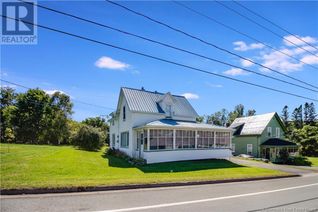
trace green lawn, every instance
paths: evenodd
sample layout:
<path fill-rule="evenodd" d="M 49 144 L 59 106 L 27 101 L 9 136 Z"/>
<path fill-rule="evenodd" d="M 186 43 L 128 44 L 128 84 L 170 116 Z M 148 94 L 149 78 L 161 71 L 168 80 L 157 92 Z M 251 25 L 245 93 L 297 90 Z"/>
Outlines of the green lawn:
<path fill-rule="evenodd" d="M 311 166 L 315 166 L 318 167 L 318 157 L 307 157 L 310 162 L 311 160 L 312 164 Z"/>
<path fill-rule="evenodd" d="M 55 146 L 35 145 L 1 144 L 1 189 L 18 188 L 44 188 L 80 186 L 116 185 L 165 182 L 178 182 L 240 178 L 280 175 L 285 175 L 285 173 L 266 169 L 247 167 L 243 167 L 225 160 L 207 160 L 154 164 L 141 167 L 135 167 L 120 159 L 104 155 L 103 151 L 93 152 L 78 150 L 70 146 L 65 146 L 59 147 Z"/>

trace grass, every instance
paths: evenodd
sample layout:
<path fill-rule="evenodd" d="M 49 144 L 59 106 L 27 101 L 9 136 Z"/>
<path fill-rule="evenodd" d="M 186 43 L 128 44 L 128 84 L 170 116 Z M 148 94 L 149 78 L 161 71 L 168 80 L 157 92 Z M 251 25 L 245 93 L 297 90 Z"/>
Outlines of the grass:
<path fill-rule="evenodd" d="M 312 162 L 312 165 L 310 166 L 318 167 L 318 157 L 307 157 L 310 162 Z"/>
<path fill-rule="evenodd" d="M 22 188 L 50 188 L 80 186 L 122 185 L 129 184 L 172 182 L 178 182 L 243 178 L 270 176 L 286 175 L 286 173 L 267 169 L 256 168 L 240 166 L 225 160 L 209 160 L 178 162 L 164 163 L 146 165 L 141 167 L 135 167 L 121 159 L 104 155 L 104 150 L 96 152 L 91 152 L 74 149 L 73 147 L 68 146 L 25 145 L 19 144 L 0 144 L 1 164 L 1 189 Z"/>

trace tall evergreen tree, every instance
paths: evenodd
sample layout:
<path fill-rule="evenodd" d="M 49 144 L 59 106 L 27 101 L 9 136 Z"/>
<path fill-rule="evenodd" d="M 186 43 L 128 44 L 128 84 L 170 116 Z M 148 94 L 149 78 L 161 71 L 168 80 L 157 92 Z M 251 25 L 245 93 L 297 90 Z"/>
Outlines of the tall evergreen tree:
<path fill-rule="evenodd" d="M 281 118 L 286 127 L 288 126 L 288 122 L 289 116 L 288 107 L 289 106 L 285 105 L 282 111 Z"/>
<path fill-rule="evenodd" d="M 304 105 L 304 122 L 305 124 L 309 124 L 309 117 L 310 109 L 310 105 L 307 101 Z"/>
<path fill-rule="evenodd" d="M 314 102 L 310 103 L 308 113 L 308 120 L 309 124 L 315 124 L 315 123 L 317 120 L 317 116 L 314 103 L 312 103 Z"/>

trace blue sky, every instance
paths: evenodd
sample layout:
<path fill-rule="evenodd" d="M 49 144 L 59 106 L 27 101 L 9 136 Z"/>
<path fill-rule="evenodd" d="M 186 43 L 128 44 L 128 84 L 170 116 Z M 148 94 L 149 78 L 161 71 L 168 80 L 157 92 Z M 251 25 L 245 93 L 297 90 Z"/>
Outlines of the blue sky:
<path fill-rule="evenodd" d="M 44 29 L 38 29 L 38 45 L 1 45 L 1 78 L 31 87 L 39 87 L 47 91 L 60 90 L 70 95 L 75 100 L 73 119 L 81 120 L 87 117 L 109 114 L 112 110 L 80 104 L 78 100 L 115 109 L 121 86 L 139 88 L 143 86 L 146 90 L 164 92 L 170 92 L 174 94 L 187 94 L 188 99 L 200 115 L 210 114 L 223 108 L 230 110 L 237 104 L 244 104 L 247 109 L 254 108 L 258 114 L 275 111 L 280 112 L 286 103 L 292 109 L 306 101 L 306 100 L 269 91 L 232 81 L 200 73 L 92 43 L 48 31 Z M 258 62 L 264 64 L 291 76 L 318 86 L 318 70 L 300 63 L 201 17 L 169 1 L 161 1 L 151 2 L 147 1 L 137 2 L 126 1 L 120 3 L 176 27 Z M 67 17 L 43 10 L 38 8 L 38 23 L 146 53 L 217 73 L 302 95 L 317 99 L 317 93 L 312 92 L 265 78 L 197 57 L 162 47 Z M 122 9 L 103 1 L 62 2 L 38 1 L 39 4 L 74 14 L 173 45 L 253 70 L 286 80 L 290 80 L 274 73 L 262 70 L 257 66 L 225 53 L 132 14 Z M 241 3 L 318 47 L 318 2 L 311 1 L 299 2 L 291 1 L 267 2 L 245 1 Z M 196 2 L 186 1 L 185 4 L 220 21 L 256 38 L 299 59 L 318 67 L 318 57 L 309 54 L 249 22 L 214 2 Z M 228 6 L 238 10 L 246 15 L 267 26 L 289 39 L 300 44 L 304 48 L 318 54 L 314 49 L 256 17 L 231 2 L 223 2 Z M 23 91 L 20 87 L 15 89 Z"/>

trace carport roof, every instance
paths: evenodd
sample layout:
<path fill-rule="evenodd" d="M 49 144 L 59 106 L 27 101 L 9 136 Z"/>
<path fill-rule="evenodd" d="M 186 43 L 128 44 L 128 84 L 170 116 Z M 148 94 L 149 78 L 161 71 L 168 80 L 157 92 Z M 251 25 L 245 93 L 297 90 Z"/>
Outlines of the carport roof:
<path fill-rule="evenodd" d="M 297 146 L 297 144 L 289 141 L 277 138 L 271 138 L 265 141 L 265 142 L 260 145 L 262 146 Z"/>

